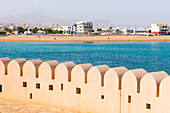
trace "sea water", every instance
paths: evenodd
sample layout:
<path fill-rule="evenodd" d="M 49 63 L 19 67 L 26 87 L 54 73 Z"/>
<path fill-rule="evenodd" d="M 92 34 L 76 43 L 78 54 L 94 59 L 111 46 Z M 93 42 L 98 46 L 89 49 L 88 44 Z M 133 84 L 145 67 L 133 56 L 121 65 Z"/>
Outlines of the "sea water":
<path fill-rule="evenodd" d="M 170 74 L 170 42 L 127 42 L 105 43 L 49 43 L 29 42 L 0 42 L 0 57 L 8 57 L 12 59 L 23 58 L 28 59 L 26 60 L 33 59 L 40 59 L 44 61 L 55 60 L 59 62 L 63 62 L 72 61 L 77 64 L 91 63 L 91 64 L 95 66 L 98 65 L 103 65 L 105 64 L 112 68 L 115 67 L 119 67 L 124 66 L 129 69 L 131 69 L 142 68 L 149 72 L 162 71 L 164 71 Z"/>

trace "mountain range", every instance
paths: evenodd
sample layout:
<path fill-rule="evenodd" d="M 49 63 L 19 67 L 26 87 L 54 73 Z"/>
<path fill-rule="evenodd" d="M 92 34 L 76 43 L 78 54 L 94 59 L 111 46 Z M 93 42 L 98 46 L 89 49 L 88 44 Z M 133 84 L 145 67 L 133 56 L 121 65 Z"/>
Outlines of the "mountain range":
<path fill-rule="evenodd" d="M 1 17 L 0 18 L 0 23 L 3 24 L 36 24 L 49 25 L 53 24 L 66 25 L 71 25 L 75 23 L 76 21 L 80 21 L 81 20 L 70 19 L 60 18 L 50 17 L 40 12 L 34 11 L 32 12 L 31 12 L 23 14 L 12 16 L 12 15 Z M 96 19 L 98 20 L 89 20 L 92 21 L 94 24 L 94 26 L 98 26 L 99 24 L 100 28 L 102 26 L 108 27 L 112 25 L 112 23 L 110 21 L 101 19 Z"/>

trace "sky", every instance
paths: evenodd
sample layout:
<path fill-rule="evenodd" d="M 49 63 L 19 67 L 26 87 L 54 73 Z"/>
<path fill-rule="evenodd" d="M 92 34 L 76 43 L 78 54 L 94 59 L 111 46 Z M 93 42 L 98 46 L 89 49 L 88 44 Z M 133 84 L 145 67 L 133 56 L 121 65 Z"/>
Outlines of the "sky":
<path fill-rule="evenodd" d="M 0 17 L 6 16 L 9 15 L 17 15 L 27 13 L 34 11 L 37 11 L 49 16 L 57 18 L 63 18 L 83 20 L 91 20 L 100 19 L 109 20 L 112 24 L 121 25 L 149 25 L 152 23 L 166 23 L 170 24 L 170 15 L 169 13 L 170 9 L 169 4 L 170 6 L 170 0 L 2 0 L 1 2 L 0 13 Z"/>

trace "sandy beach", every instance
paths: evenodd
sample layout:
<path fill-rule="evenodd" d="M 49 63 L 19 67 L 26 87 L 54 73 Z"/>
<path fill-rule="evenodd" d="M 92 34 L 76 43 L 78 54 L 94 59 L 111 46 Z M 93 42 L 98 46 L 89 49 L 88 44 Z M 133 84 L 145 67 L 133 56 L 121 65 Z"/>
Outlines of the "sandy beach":
<path fill-rule="evenodd" d="M 6 36 L 0 37 L 0 41 L 3 42 L 3 41 L 6 42 L 142 42 L 159 41 L 170 41 L 170 36 L 52 36 L 46 35 L 42 36 L 34 35 L 27 36 L 17 35 L 9 35 L 11 36 Z"/>

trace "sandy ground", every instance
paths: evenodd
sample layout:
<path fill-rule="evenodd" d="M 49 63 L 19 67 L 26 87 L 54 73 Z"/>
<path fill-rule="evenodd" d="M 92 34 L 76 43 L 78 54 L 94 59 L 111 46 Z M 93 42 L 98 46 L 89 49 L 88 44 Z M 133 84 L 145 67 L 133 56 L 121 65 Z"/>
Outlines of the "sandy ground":
<path fill-rule="evenodd" d="M 150 42 L 148 41 L 170 41 L 170 36 L 47 36 L 49 35 L 43 36 L 31 35 L 29 36 L 15 35 L 12 35 L 8 36 L 0 37 L 0 41 L 17 42 L 138 42 L 142 41 L 142 42 L 146 41 Z"/>
<path fill-rule="evenodd" d="M 36 105 L 24 104 L 13 102 L 0 100 L 0 113 L 80 113 L 80 112 L 67 109 L 62 108 L 48 107 L 50 106 Z"/>

